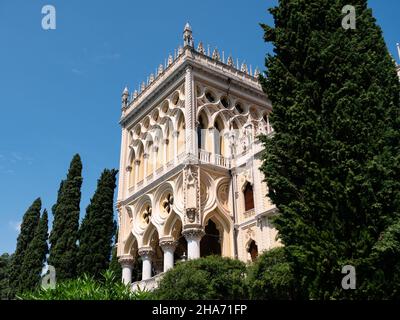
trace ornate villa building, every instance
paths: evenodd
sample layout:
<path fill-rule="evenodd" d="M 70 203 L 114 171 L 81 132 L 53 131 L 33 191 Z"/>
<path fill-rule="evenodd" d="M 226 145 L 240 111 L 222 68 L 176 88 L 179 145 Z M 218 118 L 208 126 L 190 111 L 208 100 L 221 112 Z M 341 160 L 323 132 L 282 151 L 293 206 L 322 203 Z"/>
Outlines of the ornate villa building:
<path fill-rule="evenodd" d="M 139 90 L 130 93 L 126 87 L 122 94 L 122 115 L 120 121 L 122 135 L 117 203 L 119 230 L 117 249 L 119 261 L 123 269 L 123 282 L 152 289 L 161 275 L 178 261 L 197 258 L 213 254 L 239 259 L 245 262 L 251 262 L 263 251 L 279 245 L 276 231 L 271 225 L 271 217 L 277 212 L 267 197 L 267 186 L 260 170 L 262 146 L 256 136 L 274 134 L 268 120 L 273 107 L 258 81 L 258 70 L 253 70 L 244 64 L 235 63 L 231 56 L 226 57 L 215 48 L 212 53 L 199 42 L 195 47 L 191 27 L 187 23 L 183 33 L 183 45 L 140 86 Z M 138 267 L 140 271 L 139 278 L 132 279 Z"/>

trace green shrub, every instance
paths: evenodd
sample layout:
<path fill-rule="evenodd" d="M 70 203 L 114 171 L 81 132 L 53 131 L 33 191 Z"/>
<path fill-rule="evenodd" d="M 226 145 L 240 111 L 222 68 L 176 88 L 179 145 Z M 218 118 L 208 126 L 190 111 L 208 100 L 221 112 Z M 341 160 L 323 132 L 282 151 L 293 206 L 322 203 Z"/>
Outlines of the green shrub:
<path fill-rule="evenodd" d="M 131 292 L 130 286 L 122 284 L 114 273 L 108 270 L 103 273 L 100 281 L 86 275 L 77 279 L 64 281 L 56 284 L 55 289 L 45 289 L 41 288 L 34 291 L 21 294 L 18 298 L 25 300 L 148 300 L 152 298 L 152 293 L 145 291 Z"/>
<path fill-rule="evenodd" d="M 167 272 L 160 282 L 159 287 L 154 293 L 157 299 L 175 300 L 188 299 L 186 300 L 218 299 L 222 300 L 229 299 L 243 299 L 247 298 L 247 290 L 245 278 L 246 276 L 246 266 L 242 261 L 216 256 L 209 256 L 203 258 L 182 262 L 178 262 L 175 267 Z"/>
<path fill-rule="evenodd" d="M 248 276 L 247 281 L 250 295 L 250 299 L 267 300 L 290 300 L 295 298 L 294 279 L 291 265 L 287 262 L 283 246 L 278 248 L 275 248 L 268 251 L 259 256 L 256 262 L 248 268 Z"/>

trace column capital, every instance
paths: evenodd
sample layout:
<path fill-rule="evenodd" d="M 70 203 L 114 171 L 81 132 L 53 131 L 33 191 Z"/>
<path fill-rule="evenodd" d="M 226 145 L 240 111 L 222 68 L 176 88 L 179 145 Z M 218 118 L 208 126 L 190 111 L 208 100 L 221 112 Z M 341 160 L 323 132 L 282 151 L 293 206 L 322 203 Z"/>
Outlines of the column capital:
<path fill-rule="evenodd" d="M 132 170 L 132 166 L 128 165 L 126 168 L 126 171 L 129 172 Z"/>
<path fill-rule="evenodd" d="M 181 233 L 185 236 L 186 240 L 200 240 L 205 234 L 203 228 L 198 227 L 200 228 L 192 228 L 184 229 Z"/>
<path fill-rule="evenodd" d="M 143 157 L 144 159 L 148 159 L 150 155 L 148 154 L 150 153 L 144 153 Z"/>
<path fill-rule="evenodd" d="M 142 258 L 146 258 L 146 257 L 150 258 L 154 255 L 154 251 L 152 247 L 141 247 L 143 248 L 139 248 L 138 253 L 138 255 L 142 257 Z"/>
<path fill-rule="evenodd" d="M 139 166 L 141 162 L 141 161 L 137 159 L 137 160 L 134 161 L 135 165 Z"/>
<path fill-rule="evenodd" d="M 177 245 L 177 241 L 176 241 L 171 237 L 163 237 L 165 238 L 160 238 L 159 243 L 159 244 L 163 251 L 170 250 L 174 251 L 175 250 Z"/>
<path fill-rule="evenodd" d="M 173 137 L 178 137 L 179 135 L 179 131 L 178 130 L 174 130 L 172 134 Z"/>
<path fill-rule="evenodd" d="M 120 264 L 122 268 L 129 267 L 127 268 L 132 268 L 134 263 L 134 258 L 130 255 L 124 255 L 119 257 L 118 261 Z"/>

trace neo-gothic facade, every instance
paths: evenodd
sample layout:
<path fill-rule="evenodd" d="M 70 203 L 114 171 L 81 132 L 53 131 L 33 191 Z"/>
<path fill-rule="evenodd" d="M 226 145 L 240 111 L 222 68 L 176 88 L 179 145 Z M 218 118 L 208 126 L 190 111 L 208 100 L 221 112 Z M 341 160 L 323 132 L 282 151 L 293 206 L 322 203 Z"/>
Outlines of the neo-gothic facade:
<path fill-rule="evenodd" d="M 174 57 L 170 56 L 167 63 L 159 67 L 140 88 L 131 95 L 126 87 L 122 95 L 122 137 L 117 207 L 119 220 L 118 257 L 123 269 L 123 282 L 130 283 L 134 280 L 141 280 L 140 285 L 151 288 L 160 274 L 172 267 L 177 260 L 192 259 L 211 254 L 234 257 L 246 262 L 254 260 L 259 253 L 279 245 L 276 231 L 271 225 L 270 221 L 276 210 L 267 197 L 267 187 L 260 169 L 262 145 L 257 139 L 258 134 L 274 134 L 268 120 L 272 108 L 257 79 L 258 70 L 253 73 L 244 63 L 239 67 L 230 56 L 226 60 L 216 49 L 211 53 L 200 43 L 195 47 L 190 26 L 186 24 L 183 36 L 184 42 Z M 141 279 L 131 279 L 134 262 L 141 261 Z"/>

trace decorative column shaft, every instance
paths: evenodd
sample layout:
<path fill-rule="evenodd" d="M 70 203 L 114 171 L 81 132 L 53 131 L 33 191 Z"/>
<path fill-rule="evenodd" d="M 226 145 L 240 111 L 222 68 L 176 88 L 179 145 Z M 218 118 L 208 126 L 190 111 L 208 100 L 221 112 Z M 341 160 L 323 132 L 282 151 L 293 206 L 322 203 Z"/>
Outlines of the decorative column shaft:
<path fill-rule="evenodd" d="M 125 284 L 131 284 L 132 280 L 132 272 L 133 268 L 134 260 L 132 256 L 126 255 L 128 256 L 121 256 L 118 261 L 119 261 L 120 264 L 122 269 L 122 282 Z"/>
<path fill-rule="evenodd" d="M 194 155 L 197 159 L 198 150 L 197 152 L 198 147 L 196 143 L 196 129 L 195 125 L 196 117 L 196 113 L 194 109 L 195 105 L 194 100 L 193 89 L 194 85 L 193 80 L 193 71 L 191 66 L 186 67 L 185 84 L 185 129 L 186 153 L 190 155 L 193 159 Z"/>
<path fill-rule="evenodd" d="M 187 241 L 188 249 L 188 259 L 195 259 L 200 258 L 200 242 L 205 233 L 202 229 L 198 228 L 192 228 L 185 230 L 182 232 L 185 237 Z"/>
<path fill-rule="evenodd" d="M 126 159 L 126 150 L 128 149 L 127 140 L 127 132 L 126 128 L 123 128 L 122 131 L 121 145 L 120 160 L 120 168 L 119 172 L 122 173 L 119 175 L 118 188 L 118 195 L 117 199 L 120 200 L 124 199 L 126 185 L 125 181 L 128 174 L 124 168 L 126 168 L 125 157 Z"/>
<path fill-rule="evenodd" d="M 160 245 L 164 253 L 164 266 L 163 271 L 165 272 L 174 267 L 174 252 L 176 248 L 177 244 L 173 239 L 160 239 Z"/>
<path fill-rule="evenodd" d="M 151 278 L 152 276 L 152 257 L 154 254 L 153 250 L 150 246 L 145 248 L 140 248 L 138 254 L 141 256 L 142 260 L 142 280 L 147 280 Z"/>

